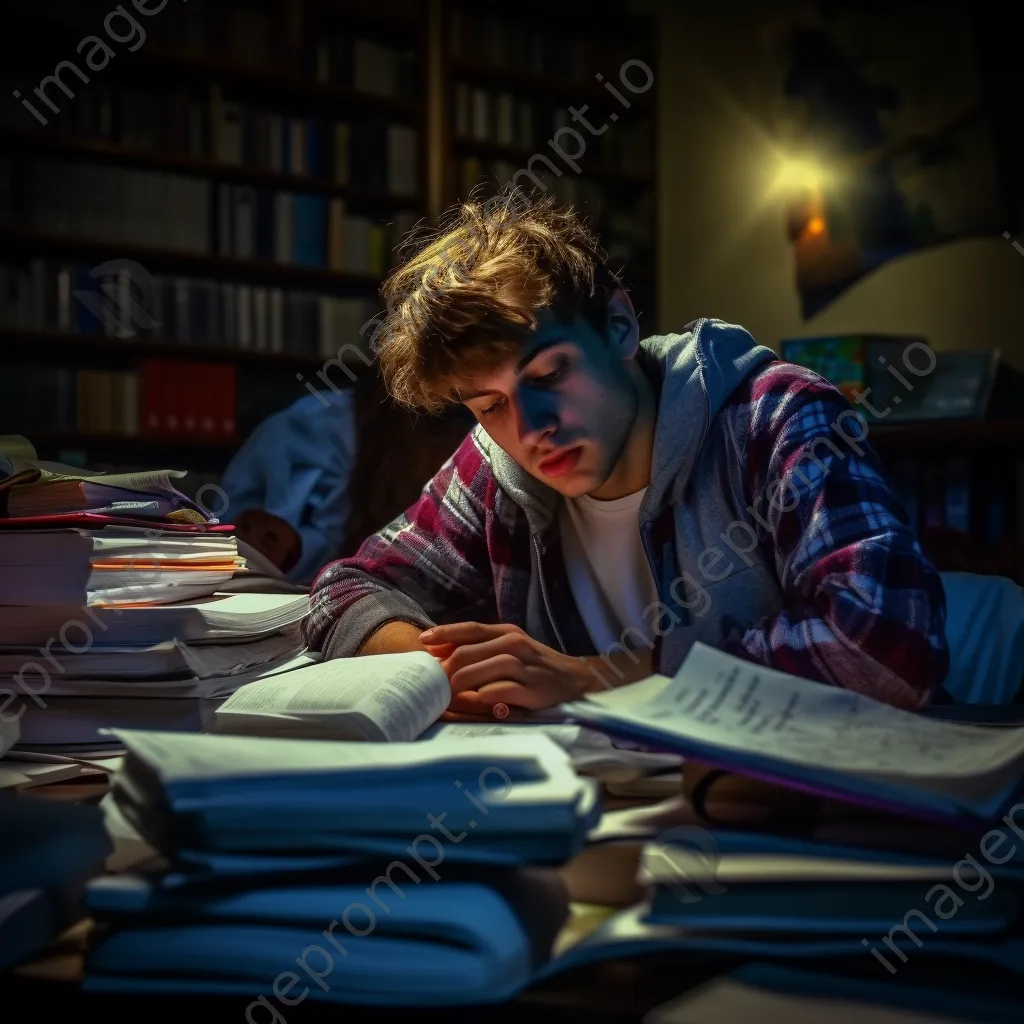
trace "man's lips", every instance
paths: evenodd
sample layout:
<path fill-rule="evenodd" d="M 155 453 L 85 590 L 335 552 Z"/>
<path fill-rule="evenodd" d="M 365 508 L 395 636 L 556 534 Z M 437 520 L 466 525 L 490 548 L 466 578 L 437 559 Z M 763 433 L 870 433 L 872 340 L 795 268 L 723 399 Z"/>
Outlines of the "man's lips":
<path fill-rule="evenodd" d="M 547 476 L 556 477 L 566 474 L 573 469 L 578 461 L 582 451 L 582 447 L 578 446 L 573 448 L 563 450 L 545 458 L 538 463 L 539 470 Z"/>

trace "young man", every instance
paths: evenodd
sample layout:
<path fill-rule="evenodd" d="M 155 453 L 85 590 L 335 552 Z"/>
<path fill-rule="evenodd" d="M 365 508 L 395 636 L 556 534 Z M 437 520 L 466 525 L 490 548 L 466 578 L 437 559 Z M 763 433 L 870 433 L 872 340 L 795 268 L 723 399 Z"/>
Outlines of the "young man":
<path fill-rule="evenodd" d="M 432 410 L 463 401 L 479 424 L 404 515 L 367 540 L 354 557 L 328 565 L 314 584 L 308 642 L 330 657 L 427 649 L 440 658 L 452 683 L 452 711 L 489 715 L 496 704 L 537 710 L 658 671 L 671 675 L 697 640 L 764 664 L 912 709 L 925 704 L 948 670 L 943 589 L 864 438 L 865 427 L 836 389 L 808 370 L 782 362 L 740 327 L 701 318 L 677 334 L 641 339 L 629 297 L 603 261 L 595 239 L 571 211 L 511 193 L 496 204 L 463 204 L 433 241 L 394 272 L 383 287 L 390 314 L 375 345 L 391 393 L 405 405 Z"/>

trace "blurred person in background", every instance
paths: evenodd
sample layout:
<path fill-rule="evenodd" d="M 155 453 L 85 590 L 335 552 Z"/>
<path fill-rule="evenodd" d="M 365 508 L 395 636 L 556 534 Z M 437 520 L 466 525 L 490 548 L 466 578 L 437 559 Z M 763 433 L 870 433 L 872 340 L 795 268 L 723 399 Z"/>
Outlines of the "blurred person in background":
<path fill-rule="evenodd" d="M 473 418 L 460 412 L 443 417 L 417 416 L 390 400 L 376 367 L 367 367 L 349 388 L 306 394 L 259 424 L 230 462 L 221 484 L 229 500 L 228 518 L 235 524 L 239 538 L 260 552 L 292 582 L 311 583 L 324 565 L 355 551 L 360 541 L 393 519 L 418 498 L 418 494 L 470 430 Z"/>

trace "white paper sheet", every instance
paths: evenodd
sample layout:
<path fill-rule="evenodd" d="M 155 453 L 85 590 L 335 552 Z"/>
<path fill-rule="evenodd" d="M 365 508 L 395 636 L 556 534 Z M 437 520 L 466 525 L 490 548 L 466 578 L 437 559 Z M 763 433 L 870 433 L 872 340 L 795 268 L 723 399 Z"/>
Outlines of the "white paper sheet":
<path fill-rule="evenodd" d="M 752 664 L 698 643 L 670 683 L 645 681 L 650 699 L 640 702 L 631 687 L 590 696 L 586 702 L 617 711 L 683 737 L 801 764 L 860 774 L 940 779 L 978 776 L 1001 767 L 1024 755 L 1024 728 L 992 729 L 924 718 L 853 693 Z"/>

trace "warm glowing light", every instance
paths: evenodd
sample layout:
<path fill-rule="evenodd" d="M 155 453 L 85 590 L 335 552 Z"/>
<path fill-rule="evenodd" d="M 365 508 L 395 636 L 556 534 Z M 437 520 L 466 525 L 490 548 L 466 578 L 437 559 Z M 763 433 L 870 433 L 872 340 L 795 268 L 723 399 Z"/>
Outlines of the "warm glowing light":
<path fill-rule="evenodd" d="M 827 182 L 828 174 L 825 168 L 815 160 L 802 158 L 788 158 L 782 160 L 776 175 L 774 186 L 774 190 L 816 190 L 820 188 Z"/>
<path fill-rule="evenodd" d="M 824 233 L 825 227 L 825 223 L 823 218 L 819 216 L 813 216 L 808 222 L 806 226 L 806 231 L 809 235 L 818 236 Z"/>

